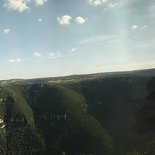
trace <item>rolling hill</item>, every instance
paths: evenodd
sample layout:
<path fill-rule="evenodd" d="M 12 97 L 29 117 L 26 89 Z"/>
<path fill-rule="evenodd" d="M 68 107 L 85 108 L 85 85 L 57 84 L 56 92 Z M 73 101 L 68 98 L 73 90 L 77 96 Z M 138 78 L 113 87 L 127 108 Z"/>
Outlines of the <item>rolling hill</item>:
<path fill-rule="evenodd" d="M 17 80 L 1 81 L 0 92 L 0 154 L 38 154 L 42 155 L 55 154 L 91 154 L 98 155 L 102 154 L 109 155 L 138 155 L 143 153 L 150 155 L 155 153 L 155 104 L 155 86 L 154 69 L 150 70 L 146 70 L 118 73 L 104 73 L 85 75 L 77 75 L 65 77 L 25 80 L 19 79 Z"/>

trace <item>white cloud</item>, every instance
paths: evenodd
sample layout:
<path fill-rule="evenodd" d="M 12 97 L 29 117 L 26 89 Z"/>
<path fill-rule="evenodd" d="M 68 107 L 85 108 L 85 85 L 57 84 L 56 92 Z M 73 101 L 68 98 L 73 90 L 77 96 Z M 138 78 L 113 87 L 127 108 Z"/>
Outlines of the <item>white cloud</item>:
<path fill-rule="evenodd" d="M 68 53 L 72 53 L 77 51 L 77 48 L 72 48 L 68 50 Z"/>
<path fill-rule="evenodd" d="M 151 5 L 150 8 L 149 8 L 151 13 L 155 13 L 155 3 Z"/>
<path fill-rule="evenodd" d="M 138 25 L 134 25 L 130 28 L 133 30 L 137 29 L 138 27 Z"/>
<path fill-rule="evenodd" d="M 11 29 L 7 28 L 8 29 L 4 29 L 3 32 L 5 34 L 9 34 L 11 31 Z"/>
<path fill-rule="evenodd" d="M 80 24 L 84 24 L 86 21 L 86 19 L 82 18 L 84 17 L 79 16 L 78 17 L 77 16 L 75 20 L 76 22 L 76 23 Z"/>
<path fill-rule="evenodd" d="M 47 54 L 49 55 L 42 56 L 42 54 L 38 52 L 32 53 L 34 54 L 32 55 L 40 60 L 54 59 L 60 58 L 64 56 L 60 51 L 56 51 L 58 52 L 51 52 Z"/>
<path fill-rule="evenodd" d="M 50 52 L 49 55 L 49 57 L 54 57 L 56 55 L 52 52 Z"/>
<path fill-rule="evenodd" d="M 149 25 L 132 25 L 131 29 L 134 30 L 141 30 L 145 29 L 149 27 Z"/>
<path fill-rule="evenodd" d="M 140 27 L 143 29 L 148 28 L 150 26 L 148 25 L 144 25 Z"/>
<path fill-rule="evenodd" d="M 54 59 L 58 58 L 63 57 L 63 54 L 60 52 L 55 52 L 57 53 L 50 52 L 48 58 L 49 59 Z"/>
<path fill-rule="evenodd" d="M 25 11 L 29 9 L 28 2 L 29 4 L 30 0 L 6 0 L 5 4 L 3 6 L 9 10 L 12 10 L 21 12 Z"/>
<path fill-rule="evenodd" d="M 35 2 L 37 6 L 41 6 L 45 4 L 46 1 L 47 3 L 47 0 L 35 0 Z"/>
<path fill-rule="evenodd" d="M 72 18 L 72 17 L 68 15 L 64 15 L 60 17 L 57 17 L 57 20 L 60 25 L 69 25 Z"/>
<path fill-rule="evenodd" d="M 42 56 L 41 53 L 35 52 L 33 55 L 36 57 L 40 58 Z"/>
<path fill-rule="evenodd" d="M 9 59 L 8 62 L 14 64 L 16 64 L 21 63 L 21 59 L 19 58 L 15 58 L 17 59 Z"/>
<path fill-rule="evenodd" d="M 109 2 L 108 5 L 109 8 L 113 8 L 119 5 L 117 4 L 119 3 L 115 3 Z"/>
<path fill-rule="evenodd" d="M 91 5 L 98 6 L 104 4 L 108 2 L 108 0 L 89 0 L 89 4 Z"/>
<path fill-rule="evenodd" d="M 125 7 L 141 0 L 88 0 L 89 4 L 93 6 L 104 6 L 106 9 L 111 8 L 121 7 Z"/>
<path fill-rule="evenodd" d="M 41 22 L 44 20 L 41 18 L 39 18 L 38 21 Z"/>

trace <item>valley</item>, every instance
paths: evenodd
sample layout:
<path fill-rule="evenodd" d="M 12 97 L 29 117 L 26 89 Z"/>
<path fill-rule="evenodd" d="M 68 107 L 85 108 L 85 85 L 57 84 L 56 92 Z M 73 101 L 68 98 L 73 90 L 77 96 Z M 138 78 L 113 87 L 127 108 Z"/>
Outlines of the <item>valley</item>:
<path fill-rule="evenodd" d="M 0 88 L 0 154 L 23 154 L 45 155 L 52 154 L 65 154 L 98 155 L 102 154 L 109 155 L 153 155 L 155 152 L 155 97 L 155 85 L 154 70 L 149 71 L 145 71 L 125 72 L 126 73 L 103 74 L 77 75 L 65 77 L 24 80 L 16 80 L 2 81 Z"/>

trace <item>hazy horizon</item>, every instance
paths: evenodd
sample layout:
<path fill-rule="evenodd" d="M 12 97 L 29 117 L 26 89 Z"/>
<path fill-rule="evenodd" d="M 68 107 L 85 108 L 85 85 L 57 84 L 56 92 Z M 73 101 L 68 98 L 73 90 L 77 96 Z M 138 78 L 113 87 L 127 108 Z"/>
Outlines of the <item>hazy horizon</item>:
<path fill-rule="evenodd" d="M 154 29 L 155 23 L 155 2 L 152 0 L 148 1 L 142 0 L 80 0 L 76 1 L 68 0 L 65 1 L 61 0 L 2 0 L 0 4 L 0 17 L 1 21 L 0 26 L 0 50 L 1 54 L 0 61 L 0 67 L 1 71 L 0 80 L 22 78 L 27 79 L 45 77 L 54 77 L 78 74 L 84 74 L 104 72 L 126 71 L 144 69 L 155 68 L 155 54 L 154 50 L 155 46 L 155 33 Z"/>
<path fill-rule="evenodd" d="M 139 69 L 133 70 L 134 69 L 128 70 L 122 70 L 110 71 L 96 72 L 82 73 L 71 74 L 67 74 L 56 76 L 43 76 L 37 77 L 23 78 L 18 77 L 5 79 L 0 79 L 0 81 L 11 80 L 28 80 L 37 79 L 52 78 L 66 77 L 71 76 L 77 76 L 88 75 L 95 74 L 93 75 L 98 74 L 102 74 L 106 73 L 104 74 L 109 73 L 120 73 L 124 72 L 123 73 L 130 72 L 134 71 L 132 72 L 141 71 L 151 70 L 154 69 L 155 71 L 155 68 L 141 68 L 143 69 Z"/>

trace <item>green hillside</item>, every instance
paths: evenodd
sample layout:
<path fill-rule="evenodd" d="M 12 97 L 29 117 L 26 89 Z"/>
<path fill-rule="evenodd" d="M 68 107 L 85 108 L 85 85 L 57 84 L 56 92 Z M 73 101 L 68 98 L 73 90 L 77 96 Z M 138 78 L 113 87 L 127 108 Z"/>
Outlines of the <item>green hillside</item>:
<path fill-rule="evenodd" d="M 41 149 L 40 145 L 44 146 L 44 141 L 41 137 L 41 136 L 35 129 L 34 115 L 32 110 L 26 101 L 22 90 L 25 88 L 21 87 L 12 85 L 6 85 L 8 86 L 1 87 L 0 90 L 0 118 L 3 123 L 0 123 L 0 154 L 7 154 L 5 153 L 12 154 L 23 154 L 26 150 L 26 152 L 31 148 L 37 152 L 37 149 Z"/>
<path fill-rule="evenodd" d="M 61 86 L 50 86 L 46 85 L 42 87 L 36 85 L 31 88 L 29 92 L 29 98 L 32 102 L 31 101 L 31 106 L 34 111 L 37 124 L 37 126 L 42 132 L 45 138 L 48 147 L 52 150 L 52 148 L 57 152 L 66 152 L 70 153 L 81 152 L 87 153 L 104 152 L 112 149 L 112 140 L 108 135 L 106 130 L 102 126 L 95 118 L 87 113 L 87 105 L 84 96 L 69 89 Z M 36 87 L 41 87 L 39 88 Z"/>
<path fill-rule="evenodd" d="M 81 78 L 76 76 L 76 80 L 69 79 L 51 81 L 50 77 L 47 81 L 31 82 L 24 81 L 17 83 L 12 83 L 1 85 L 0 90 L 0 154 L 32 154 L 36 155 L 67 154 L 89 154 L 98 155 L 102 154 L 109 155 L 140 155 L 144 153 L 147 155 L 153 155 L 155 150 L 155 108 L 154 104 L 155 100 L 155 78 L 148 77 L 128 76 L 103 77 L 99 77 L 79 79 Z"/>
<path fill-rule="evenodd" d="M 148 119 L 144 121 L 144 114 L 143 110 L 148 106 L 148 99 L 150 95 L 150 92 L 148 88 L 149 83 L 155 80 L 150 80 L 150 77 L 107 77 L 109 78 L 97 79 L 91 80 L 74 83 L 62 84 L 70 89 L 71 89 L 84 95 L 87 101 L 88 109 L 88 113 L 96 118 L 107 130 L 114 142 L 114 149 L 112 154 L 118 155 L 122 154 L 126 154 L 126 152 L 131 151 L 137 150 L 141 152 L 141 153 L 146 152 L 149 143 L 155 135 L 154 128 L 153 129 L 155 119 L 153 118 L 151 123 Z M 155 88 L 151 83 L 152 89 Z M 152 106 L 150 109 L 153 110 Z M 150 130 L 147 129 L 150 128 Z M 150 113 L 149 116 L 150 118 Z"/>

